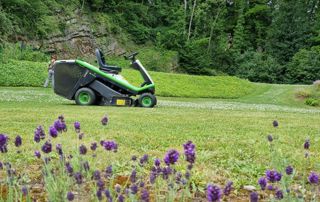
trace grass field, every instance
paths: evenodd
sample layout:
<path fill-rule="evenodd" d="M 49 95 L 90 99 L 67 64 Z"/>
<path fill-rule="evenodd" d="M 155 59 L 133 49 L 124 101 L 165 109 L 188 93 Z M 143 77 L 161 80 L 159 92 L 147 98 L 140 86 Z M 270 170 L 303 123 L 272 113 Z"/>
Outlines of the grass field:
<path fill-rule="evenodd" d="M 304 167 L 304 153 L 303 144 L 306 138 L 311 138 L 311 159 L 310 170 L 319 168 L 318 158 L 320 154 L 320 115 L 320 109 L 305 106 L 301 101 L 294 99 L 293 93 L 298 86 L 274 85 L 258 84 L 259 88 L 252 94 L 238 99 L 222 100 L 217 99 L 171 98 L 159 97 L 159 105 L 154 109 L 95 106 L 85 107 L 76 106 L 72 101 L 65 100 L 53 94 L 52 89 L 34 88 L 22 88 L 0 87 L 0 133 L 8 134 L 11 139 L 20 134 L 23 139 L 22 153 L 10 152 L 11 142 L 8 155 L 11 161 L 15 163 L 19 169 L 24 169 L 30 173 L 34 172 L 30 166 L 38 163 L 33 156 L 34 150 L 41 147 L 33 142 L 33 132 L 38 125 L 44 125 L 46 130 L 60 114 L 64 114 L 70 130 L 58 140 L 66 151 L 74 150 L 77 140 L 72 124 L 78 120 L 85 134 L 83 141 L 88 147 L 92 141 L 99 141 L 103 139 L 114 139 L 119 145 L 119 152 L 114 154 L 98 153 L 99 162 L 95 166 L 103 167 L 112 162 L 117 168 L 117 172 L 127 174 L 125 167 L 131 155 L 135 154 L 141 156 L 146 153 L 153 158 L 158 157 L 163 159 L 165 153 L 168 149 L 175 148 L 182 152 L 182 144 L 191 139 L 196 145 L 197 157 L 193 179 L 196 184 L 203 188 L 209 182 L 222 185 L 229 179 L 233 180 L 237 189 L 244 185 L 252 185 L 257 186 L 257 180 L 270 164 L 269 146 L 265 136 L 272 133 L 276 139 L 275 143 L 278 153 L 287 163 L 300 170 Z M 104 114 L 108 114 L 111 123 L 106 127 L 101 127 L 100 120 Z M 279 120 L 279 127 L 274 129 L 272 125 L 273 120 Z M 283 167 L 278 169 L 283 171 Z"/>

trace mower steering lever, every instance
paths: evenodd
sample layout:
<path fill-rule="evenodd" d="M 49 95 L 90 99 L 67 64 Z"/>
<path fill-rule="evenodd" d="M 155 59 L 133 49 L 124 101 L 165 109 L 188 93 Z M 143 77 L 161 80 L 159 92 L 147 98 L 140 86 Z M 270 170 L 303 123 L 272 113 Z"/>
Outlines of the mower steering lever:
<path fill-rule="evenodd" d="M 138 52 L 135 52 L 127 56 L 124 56 L 125 59 L 135 61 L 135 56 L 138 55 Z"/>

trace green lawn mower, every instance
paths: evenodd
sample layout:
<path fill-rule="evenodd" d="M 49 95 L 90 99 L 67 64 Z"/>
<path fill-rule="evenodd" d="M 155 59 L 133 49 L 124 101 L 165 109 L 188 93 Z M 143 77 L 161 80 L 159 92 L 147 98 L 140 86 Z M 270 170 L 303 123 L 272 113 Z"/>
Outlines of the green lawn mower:
<path fill-rule="evenodd" d="M 155 85 L 147 71 L 136 57 L 139 54 L 136 52 L 124 57 L 131 61 L 131 65 L 134 69 L 139 71 L 144 81 L 140 87 L 133 86 L 124 79 L 119 73 L 121 72 L 121 68 L 116 66 L 106 65 L 103 53 L 98 49 L 96 49 L 96 55 L 99 68 L 88 63 L 77 59 L 75 60 L 59 60 L 55 62 L 53 67 L 54 71 L 54 92 L 63 97 L 71 100 L 75 100 L 76 104 L 81 105 L 92 105 L 97 104 L 104 105 L 127 106 L 153 107 L 158 103 L 155 95 Z"/>

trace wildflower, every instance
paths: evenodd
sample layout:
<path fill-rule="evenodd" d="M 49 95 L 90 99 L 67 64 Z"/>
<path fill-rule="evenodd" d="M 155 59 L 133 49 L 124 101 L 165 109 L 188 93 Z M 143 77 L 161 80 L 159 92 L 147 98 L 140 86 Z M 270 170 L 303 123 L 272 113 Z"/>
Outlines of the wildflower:
<path fill-rule="evenodd" d="M 63 130 L 63 125 L 60 119 L 59 119 L 55 121 L 53 125 L 53 126 L 58 132 L 62 132 Z"/>
<path fill-rule="evenodd" d="M 285 170 L 287 175 L 291 175 L 293 172 L 293 167 L 289 165 L 290 166 L 287 166 Z"/>
<path fill-rule="evenodd" d="M 101 146 L 105 145 L 104 144 L 104 140 L 101 140 L 100 143 Z"/>
<path fill-rule="evenodd" d="M 82 144 L 81 146 L 80 144 L 79 151 L 81 155 L 85 155 L 87 152 L 87 150 L 86 146 Z"/>
<path fill-rule="evenodd" d="M 39 133 L 35 132 L 34 137 L 34 141 L 38 143 L 39 141 L 40 143 L 41 138 Z"/>
<path fill-rule="evenodd" d="M 193 164 L 195 161 L 195 145 L 191 142 L 193 141 L 188 141 L 187 143 L 183 145 L 184 149 L 184 153 L 186 158 L 186 161 L 190 163 L 191 164 Z"/>
<path fill-rule="evenodd" d="M 73 168 L 70 163 L 71 162 L 66 162 L 65 166 L 67 173 L 71 176 L 73 173 Z"/>
<path fill-rule="evenodd" d="M 67 132 L 67 127 L 64 121 L 61 121 L 61 125 L 62 131 Z"/>
<path fill-rule="evenodd" d="M 147 189 L 143 189 L 141 192 L 141 201 L 145 202 L 149 202 L 150 201 L 149 197 L 149 193 Z"/>
<path fill-rule="evenodd" d="M 105 191 L 105 196 L 108 198 L 112 197 L 111 196 L 110 192 L 107 188 Z"/>
<path fill-rule="evenodd" d="M 58 131 L 56 130 L 57 129 L 52 126 L 50 126 L 49 133 L 50 136 L 54 138 L 56 138 L 58 135 Z"/>
<path fill-rule="evenodd" d="M 137 156 L 133 155 L 131 158 L 132 161 L 136 161 L 137 160 Z"/>
<path fill-rule="evenodd" d="M 96 195 L 99 201 L 103 200 L 102 199 L 102 191 L 99 189 L 96 193 Z"/>
<path fill-rule="evenodd" d="M 3 164 L 0 160 L 0 170 L 4 169 L 3 168 Z"/>
<path fill-rule="evenodd" d="M 144 154 L 140 159 L 140 165 L 144 165 L 143 164 L 148 162 L 149 158 L 148 154 Z"/>
<path fill-rule="evenodd" d="M 158 159 L 155 159 L 154 164 L 156 167 L 159 167 L 161 163 L 160 159 L 156 158 Z"/>
<path fill-rule="evenodd" d="M 97 144 L 98 143 L 95 142 L 91 143 L 90 149 L 93 151 L 95 151 L 97 148 Z"/>
<path fill-rule="evenodd" d="M 107 167 L 106 168 L 105 173 L 105 177 L 108 178 L 110 178 L 112 175 L 112 165 L 111 165 Z"/>
<path fill-rule="evenodd" d="M 275 189 L 273 186 L 273 185 L 269 184 L 268 186 L 267 184 L 267 188 L 270 192 L 271 191 Z"/>
<path fill-rule="evenodd" d="M 133 183 L 130 187 L 131 192 L 132 194 L 136 194 L 138 191 L 138 186 L 134 184 Z"/>
<path fill-rule="evenodd" d="M 90 167 L 88 161 L 86 161 L 83 163 L 83 167 L 85 171 L 89 171 L 90 169 Z"/>
<path fill-rule="evenodd" d="M 37 158 L 41 158 L 41 154 L 40 151 L 36 150 L 34 153 L 34 154 Z"/>
<path fill-rule="evenodd" d="M 34 133 L 35 137 L 34 135 L 34 138 L 37 143 L 36 139 L 38 139 L 36 138 L 43 139 L 45 138 L 45 132 L 42 126 L 40 124 L 36 129 Z"/>
<path fill-rule="evenodd" d="M 123 195 L 121 193 L 118 197 L 118 202 L 124 202 L 124 198 L 125 199 Z"/>
<path fill-rule="evenodd" d="M 75 131 L 78 133 L 80 132 L 80 122 L 76 121 L 74 124 Z"/>
<path fill-rule="evenodd" d="M 310 146 L 310 141 L 308 138 L 306 141 L 305 139 L 304 148 L 304 149 L 308 150 Z"/>
<path fill-rule="evenodd" d="M 259 196 L 257 192 L 251 192 L 250 195 L 250 202 L 258 202 Z"/>
<path fill-rule="evenodd" d="M 61 115 L 57 117 L 59 118 L 58 119 L 62 122 L 66 121 L 64 120 L 64 116 L 62 115 Z"/>
<path fill-rule="evenodd" d="M 192 170 L 193 166 L 193 164 L 188 164 L 187 168 L 188 170 Z"/>
<path fill-rule="evenodd" d="M 276 170 L 267 170 L 266 172 L 266 176 L 268 180 L 268 181 L 273 182 L 280 181 L 282 176 L 280 172 L 279 174 Z"/>
<path fill-rule="evenodd" d="M 101 179 L 97 181 L 97 187 L 100 189 L 98 190 L 103 190 L 104 189 L 104 185 L 105 185 L 103 181 Z"/>
<path fill-rule="evenodd" d="M 311 173 L 308 178 L 308 181 L 312 184 L 318 184 L 319 180 L 319 177 L 316 173 L 312 172 Z"/>
<path fill-rule="evenodd" d="M 281 190 L 277 190 L 275 194 L 276 198 L 276 199 L 280 200 L 283 199 L 283 192 Z"/>
<path fill-rule="evenodd" d="M 174 164 L 178 161 L 179 157 L 179 153 L 176 150 L 172 149 L 173 150 L 169 150 L 165 156 L 164 161 L 167 165 Z"/>
<path fill-rule="evenodd" d="M 275 120 L 273 121 L 273 125 L 276 129 L 279 125 L 279 124 L 277 120 Z"/>
<path fill-rule="evenodd" d="M 109 151 L 114 150 L 112 151 L 116 151 L 118 147 L 116 143 L 117 142 L 111 141 L 105 141 L 104 140 L 103 145 L 105 149 L 105 150 Z"/>
<path fill-rule="evenodd" d="M 221 189 L 217 186 L 213 185 L 208 185 L 207 188 L 207 199 L 209 202 L 213 202 L 220 201 L 220 199 L 222 195 Z"/>
<path fill-rule="evenodd" d="M 73 201 L 74 199 L 74 194 L 72 192 L 68 192 L 67 195 L 67 200 L 69 201 Z"/>
<path fill-rule="evenodd" d="M 229 181 L 226 185 L 223 191 L 224 195 L 227 196 L 231 193 L 233 182 L 231 181 Z"/>
<path fill-rule="evenodd" d="M 100 172 L 99 170 L 95 170 L 92 177 L 94 180 L 100 180 L 101 179 Z"/>
<path fill-rule="evenodd" d="M 62 146 L 61 144 L 57 144 L 56 146 L 56 150 L 59 155 L 63 155 Z"/>
<path fill-rule="evenodd" d="M 6 153 L 7 151 L 7 145 L 8 137 L 6 135 L 2 134 L 0 134 L 0 149 L 2 153 Z"/>
<path fill-rule="evenodd" d="M 149 180 L 151 184 L 154 184 L 157 176 L 153 171 L 150 175 Z"/>
<path fill-rule="evenodd" d="M 139 183 L 139 187 L 143 188 L 145 185 L 146 184 L 142 181 Z"/>
<path fill-rule="evenodd" d="M 75 178 L 77 184 L 82 184 L 83 180 L 83 178 L 80 172 L 78 172 L 74 174 L 74 178 Z"/>
<path fill-rule="evenodd" d="M 177 172 L 175 178 L 176 176 L 176 182 L 178 185 L 181 181 L 182 176 L 181 172 Z"/>
<path fill-rule="evenodd" d="M 84 133 L 79 133 L 78 137 L 80 141 L 81 139 L 82 141 L 84 134 Z"/>
<path fill-rule="evenodd" d="M 118 193 L 122 192 L 121 191 L 121 186 L 118 184 L 116 184 L 115 187 L 115 191 Z"/>
<path fill-rule="evenodd" d="M 265 177 L 261 177 L 258 181 L 258 183 L 263 191 L 264 190 L 265 190 L 267 183 L 267 179 Z"/>
<path fill-rule="evenodd" d="M 273 138 L 271 134 L 270 133 L 267 137 L 268 141 L 271 142 L 273 141 Z"/>
<path fill-rule="evenodd" d="M 136 175 L 137 173 L 135 169 L 134 169 L 131 174 L 130 176 L 130 180 L 133 184 L 134 183 L 136 182 Z"/>
<path fill-rule="evenodd" d="M 190 179 L 190 177 L 191 175 L 189 171 L 186 171 L 185 176 L 186 179 Z"/>
<path fill-rule="evenodd" d="M 23 195 L 23 196 L 27 196 L 28 194 L 28 190 L 26 186 L 23 186 L 21 190 Z"/>
<path fill-rule="evenodd" d="M 105 115 L 101 120 L 102 125 L 107 125 L 109 120 L 107 115 Z"/>
<path fill-rule="evenodd" d="M 41 148 L 44 153 L 50 153 L 52 150 L 52 144 L 50 142 L 46 141 L 42 147 L 43 148 Z"/>
<path fill-rule="evenodd" d="M 169 175 L 172 173 L 172 169 L 168 166 L 162 169 L 162 175 L 163 179 L 166 179 L 164 180 L 168 179 Z"/>
<path fill-rule="evenodd" d="M 20 147 L 22 144 L 22 138 L 18 135 L 17 137 L 16 135 L 15 141 L 15 145 L 16 147 Z"/>

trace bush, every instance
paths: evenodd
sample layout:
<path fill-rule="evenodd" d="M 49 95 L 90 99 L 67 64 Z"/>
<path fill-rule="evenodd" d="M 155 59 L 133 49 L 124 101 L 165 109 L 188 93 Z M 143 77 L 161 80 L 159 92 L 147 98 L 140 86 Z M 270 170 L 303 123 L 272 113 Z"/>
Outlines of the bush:
<path fill-rule="evenodd" d="M 320 91 L 320 80 L 315 80 L 317 81 L 313 82 L 313 84 L 315 91 Z"/>
<path fill-rule="evenodd" d="M 301 49 L 300 51 L 295 54 L 292 60 L 288 66 L 287 72 L 288 78 L 288 82 L 292 83 L 296 83 L 311 84 L 316 80 L 320 78 L 320 46 L 314 46 L 309 50 L 305 49 Z"/>
<path fill-rule="evenodd" d="M 311 90 L 304 88 L 300 88 L 302 89 L 298 89 L 295 93 L 295 95 L 297 98 L 306 99 L 304 98 L 309 98 L 312 94 Z"/>
<path fill-rule="evenodd" d="M 149 72 L 156 85 L 156 94 L 160 96 L 179 97 L 192 97 L 215 98 L 236 98 L 244 96 L 255 90 L 256 86 L 250 82 L 235 77 L 225 76 L 209 77 L 211 76 L 199 76 L 180 74 L 167 73 L 153 72 Z M 1 67 L 0 76 L 2 79 L 0 81 L 0 86 L 42 86 L 47 74 L 47 63 L 10 60 L 6 63 L 2 64 L 0 62 Z M 128 79 L 128 81 L 134 85 L 139 86 L 142 82 L 138 71 L 126 69 L 124 69 L 122 73 L 124 77 Z"/>
<path fill-rule="evenodd" d="M 313 98 L 310 98 L 306 99 L 305 103 L 310 106 L 320 106 L 320 100 L 318 99 Z"/>

